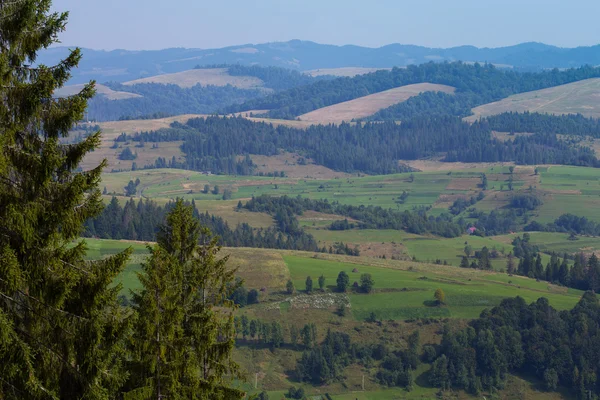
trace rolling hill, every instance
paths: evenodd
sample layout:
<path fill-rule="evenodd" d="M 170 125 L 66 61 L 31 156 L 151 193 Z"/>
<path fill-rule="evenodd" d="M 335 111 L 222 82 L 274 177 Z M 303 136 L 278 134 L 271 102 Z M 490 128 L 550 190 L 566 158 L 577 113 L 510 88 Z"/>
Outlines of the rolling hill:
<path fill-rule="evenodd" d="M 524 43 L 513 46 L 497 48 L 479 48 L 472 46 L 461 46 L 447 49 L 398 44 L 392 44 L 377 48 L 371 48 L 351 45 L 341 46 L 320 44 L 308 41 L 292 40 L 293 41 L 258 44 L 246 44 L 216 49 L 195 49 L 175 48 L 153 51 L 130 51 L 121 49 L 109 51 L 86 49 L 82 49 L 83 59 L 78 69 L 74 72 L 70 84 L 84 83 L 92 79 L 102 82 L 110 81 L 125 82 L 160 74 L 179 72 L 191 69 L 198 65 L 233 64 L 271 66 L 275 66 L 303 71 L 327 68 L 356 67 L 381 68 L 412 65 L 433 61 L 439 62 L 461 60 L 467 62 L 487 62 L 509 66 L 519 69 L 537 70 L 545 68 L 566 68 L 584 65 L 600 65 L 600 46 L 570 48 L 560 48 L 539 43 Z M 68 47 L 53 47 L 42 52 L 38 58 L 39 63 L 53 65 L 68 54 Z"/>
<path fill-rule="evenodd" d="M 348 101 L 325 107 L 316 110 L 299 116 L 299 120 L 310 122 L 317 124 L 340 123 L 344 121 L 348 122 L 354 119 L 364 118 L 374 114 L 380 110 L 402 102 L 421 93 L 429 91 L 442 92 L 450 94 L 454 92 L 455 88 L 444 85 L 424 83 L 398 87 Z"/>
<path fill-rule="evenodd" d="M 96 84 L 97 97 L 98 95 L 108 100 L 122 100 L 136 98 L 141 98 L 142 96 L 138 94 L 122 91 L 116 91 L 104 85 L 100 84 Z M 65 97 L 73 95 L 79 93 L 83 88 L 85 84 L 77 84 L 63 87 L 55 92 L 56 97 Z"/>
<path fill-rule="evenodd" d="M 229 85 L 241 89 L 257 89 L 268 90 L 262 80 L 256 77 L 250 76 L 231 76 L 228 72 L 227 68 L 209 68 L 205 69 L 193 69 L 176 73 L 159 75 L 130 81 L 124 83 L 125 86 L 130 86 L 147 83 L 169 84 L 173 84 L 183 88 L 189 88 L 199 84 L 203 86 L 225 86 Z"/>
<path fill-rule="evenodd" d="M 534 91 L 513 95 L 499 101 L 479 106 L 472 110 L 474 114 L 466 119 L 470 122 L 481 118 L 506 112 L 534 112 L 552 114 L 581 114 L 588 117 L 600 118 L 600 77 L 586 80 Z"/>
<path fill-rule="evenodd" d="M 315 77 L 320 76 L 352 77 L 358 75 L 362 75 L 374 72 L 381 70 L 392 69 L 390 68 L 378 68 L 356 67 L 342 67 L 340 68 L 327 68 L 304 71 L 305 74 Z"/>

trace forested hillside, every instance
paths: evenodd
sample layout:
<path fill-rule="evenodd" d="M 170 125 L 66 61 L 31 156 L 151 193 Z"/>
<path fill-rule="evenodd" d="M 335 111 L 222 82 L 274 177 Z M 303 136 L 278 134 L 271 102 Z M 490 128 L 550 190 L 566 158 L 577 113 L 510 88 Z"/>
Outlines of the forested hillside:
<path fill-rule="evenodd" d="M 499 69 L 491 65 L 472 65 L 460 63 L 431 63 L 416 66 L 412 65 L 405 68 L 394 68 L 390 71 L 380 71 L 351 78 L 341 78 L 292 89 L 239 105 L 226 108 L 226 111 L 240 111 L 258 109 L 268 109 L 270 118 L 292 118 L 316 109 L 393 88 L 416 83 L 431 83 L 448 85 L 456 88 L 455 100 L 448 95 L 435 97 L 431 94 L 424 94 L 417 96 L 409 102 L 394 106 L 382 113 L 386 118 L 397 119 L 397 115 L 405 117 L 423 113 L 423 109 L 446 109 L 445 114 L 464 116 L 465 111 L 476 106 L 504 98 L 513 94 L 540 89 L 600 76 L 600 68 L 584 67 L 562 71 L 555 70 L 536 73 L 522 73 Z"/>
<path fill-rule="evenodd" d="M 312 77 L 293 70 L 275 67 L 246 66 L 238 65 L 213 65 L 195 68 L 219 71 L 205 78 L 208 84 L 202 84 L 202 77 L 193 77 L 174 75 L 168 77 L 168 83 L 163 83 L 165 76 L 159 75 L 147 82 L 141 83 L 132 82 L 125 84 L 110 82 L 100 88 L 106 88 L 88 103 L 88 116 L 89 120 L 106 121 L 124 119 L 134 119 L 158 113 L 165 115 L 196 114 L 210 114 L 227 107 L 264 96 L 271 91 L 280 91 L 334 78 L 327 76 Z M 225 84 L 230 77 L 255 78 L 256 84 L 250 86 Z M 71 95 L 81 89 L 80 85 L 63 88 L 60 92 Z M 112 94 L 118 92 L 120 98 Z M 178 79 L 185 80 L 178 83 Z"/>
<path fill-rule="evenodd" d="M 517 163 L 531 165 L 547 163 L 592 166 L 598 166 L 598 161 L 593 150 L 586 147 L 575 147 L 551 134 L 540 133 L 530 136 L 517 136 L 513 140 L 501 141 L 493 138 L 489 124 L 485 121 L 469 124 L 456 117 L 421 117 L 406 121 L 400 125 L 392 122 L 355 125 L 346 124 L 322 126 L 312 126 L 306 129 L 300 129 L 253 122 L 241 117 L 213 117 L 192 119 L 185 124 L 173 124 L 172 128 L 132 135 L 131 140 L 138 142 L 154 142 L 183 140 L 182 150 L 187 156 L 183 163 L 170 163 L 170 167 L 238 174 L 252 174 L 252 165 L 248 158 L 240 160 L 236 156 L 252 154 L 275 155 L 281 149 L 306 155 L 317 163 L 338 171 L 374 174 L 386 174 L 411 170 L 405 166 L 398 164 L 398 160 L 413 160 L 427 157 L 443 155 L 445 161 L 480 162 L 500 162 L 513 161 Z M 166 160 L 157 167 L 166 167 Z"/>

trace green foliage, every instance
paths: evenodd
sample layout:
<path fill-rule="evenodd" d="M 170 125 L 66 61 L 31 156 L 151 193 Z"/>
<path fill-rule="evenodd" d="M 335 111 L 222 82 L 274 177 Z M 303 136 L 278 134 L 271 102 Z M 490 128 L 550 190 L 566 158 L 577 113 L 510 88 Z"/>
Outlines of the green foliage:
<path fill-rule="evenodd" d="M 366 273 L 361 275 L 360 280 L 360 288 L 363 293 L 371 293 L 373 289 L 375 283 L 374 282 L 372 275 L 368 273 Z"/>
<path fill-rule="evenodd" d="M 345 271 L 340 271 L 337 278 L 336 282 L 337 286 L 337 290 L 340 292 L 345 292 L 348 288 L 350 283 L 350 279 L 348 275 Z"/>
<path fill-rule="evenodd" d="M 599 370 L 589 343 L 596 343 L 599 334 L 597 329 L 600 318 L 600 303 L 593 292 L 586 292 L 576 306 L 569 312 L 559 312 L 550 306 L 544 297 L 529 305 L 521 298 L 505 299 L 499 306 L 484 312 L 465 329 L 455 332 L 446 330 L 440 349 L 441 356 L 435 361 L 430 378 L 432 384 L 443 389 L 464 389 L 474 394 L 483 390 L 502 387 L 506 373 L 517 371 L 535 376 L 544 381 L 547 390 L 555 390 L 559 383 L 578 396 L 599 395 L 597 384 Z"/>
<path fill-rule="evenodd" d="M 309 275 L 306 279 L 305 285 L 307 294 L 308 293 L 312 293 L 313 289 L 313 281 L 311 277 Z"/>
<path fill-rule="evenodd" d="M 133 160 L 137 158 L 137 154 L 133 153 L 129 147 L 125 147 L 118 157 L 121 160 Z"/>
<path fill-rule="evenodd" d="M 194 217 L 192 207 L 178 200 L 166 219 L 157 236 L 157 244 L 149 248 L 151 255 L 138 276 L 143 286 L 141 293 L 133 293 L 135 309 L 139 315 L 132 338 L 132 372 L 128 385 L 130 398 L 146 397 L 201 398 L 208 396 L 241 396 L 240 392 L 229 387 L 227 378 L 237 376 L 239 366 L 231 359 L 235 336 L 232 301 L 223 300 L 231 290 L 235 271 L 227 267 L 227 257 L 217 258 L 220 248 L 208 229 L 202 227 Z M 242 318 L 241 324 L 245 335 L 249 333 L 248 322 Z"/>
<path fill-rule="evenodd" d="M 323 291 L 325 288 L 326 279 L 324 275 L 320 275 L 318 279 L 318 282 L 320 290 Z"/>
<path fill-rule="evenodd" d="M 444 304 L 445 302 L 445 295 L 444 291 L 440 288 L 439 288 L 435 290 L 434 297 L 438 304 Z"/>
<path fill-rule="evenodd" d="M 295 288 L 293 283 L 292 280 L 288 280 L 286 284 L 286 290 L 287 294 L 291 295 L 292 294 L 295 292 Z"/>
<path fill-rule="evenodd" d="M 256 109 L 268 109 L 270 118 L 292 118 L 319 108 L 405 85 L 420 83 L 438 83 L 456 87 L 456 95 L 421 94 L 417 99 L 391 107 L 373 118 L 379 119 L 404 120 L 415 116 L 426 115 L 455 115 L 463 117 L 470 114 L 470 109 L 476 106 L 502 99 L 516 93 L 531 91 L 600 76 L 600 72 L 597 68 L 585 67 L 560 71 L 546 71 L 539 73 L 517 73 L 513 71 L 499 69 L 490 64 L 439 63 L 432 62 L 419 65 L 411 65 L 406 68 L 394 68 L 390 71 L 381 71 L 352 78 L 338 79 L 319 82 L 285 91 L 239 105 L 229 107 L 227 111 L 232 112 Z"/>
<path fill-rule="evenodd" d="M 94 132 L 74 144 L 62 144 L 72 126 L 83 117 L 88 101 L 94 94 L 93 81 L 68 99 L 55 99 L 52 94 L 70 78 L 70 70 L 77 66 L 81 58 L 81 50 L 75 49 L 55 66 L 36 65 L 37 52 L 52 45 L 66 26 L 67 14 L 52 11 L 51 0 L 3 1 L 0 10 L 0 173 L 0 320 L 0 396 L 4 399 L 105 399 L 117 397 L 126 375 L 122 367 L 124 340 L 129 331 L 131 318 L 116 302 L 120 288 L 111 284 L 125 266 L 130 250 L 92 263 L 85 260 L 86 242 L 75 242 L 85 220 L 97 214 L 103 208 L 98 185 L 105 162 L 82 173 L 78 167 L 84 156 L 100 144 L 100 132 Z"/>

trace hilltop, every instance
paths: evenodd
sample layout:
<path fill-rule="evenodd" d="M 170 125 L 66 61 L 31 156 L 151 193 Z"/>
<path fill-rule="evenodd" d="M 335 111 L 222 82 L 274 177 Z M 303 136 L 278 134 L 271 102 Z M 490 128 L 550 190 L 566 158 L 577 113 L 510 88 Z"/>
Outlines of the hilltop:
<path fill-rule="evenodd" d="M 245 44 L 217 49 L 195 49 L 175 48 L 151 51 L 137 51 L 119 50 L 105 51 L 89 49 L 83 49 L 83 59 L 79 67 L 73 74 L 70 84 L 83 83 L 93 79 L 102 83 L 108 81 L 124 82 L 156 75 L 179 72 L 191 69 L 198 65 L 231 64 L 274 66 L 304 71 L 328 68 L 355 67 L 378 68 L 386 68 L 419 64 L 431 61 L 441 62 L 445 61 L 488 62 L 516 69 L 538 70 L 548 68 L 567 68 L 585 65 L 600 65 L 600 46 L 582 47 L 568 49 L 537 43 L 524 43 L 512 46 L 496 48 L 479 48 L 472 46 L 462 46 L 444 49 L 400 44 L 392 44 L 376 48 L 371 48 L 352 45 L 340 46 L 321 44 L 308 41 L 293 40 L 288 42 L 281 42 L 258 44 Z M 49 65 L 53 65 L 68 53 L 68 47 L 55 47 L 41 52 L 38 62 Z"/>

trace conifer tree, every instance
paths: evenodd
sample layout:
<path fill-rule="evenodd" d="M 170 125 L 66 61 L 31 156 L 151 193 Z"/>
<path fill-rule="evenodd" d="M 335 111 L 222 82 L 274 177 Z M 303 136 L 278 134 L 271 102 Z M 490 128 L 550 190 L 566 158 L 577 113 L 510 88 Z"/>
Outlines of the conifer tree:
<path fill-rule="evenodd" d="M 151 255 L 139 276 L 144 289 L 138 294 L 134 294 L 134 302 L 139 315 L 132 342 L 134 358 L 133 375 L 129 385 L 128 399 L 168 398 L 199 399 L 224 397 L 229 398 L 239 398 L 244 394 L 228 387 L 227 377 L 238 377 L 238 366 L 231 358 L 235 340 L 235 331 L 233 313 L 235 306 L 228 298 L 232 291 L 236 289 L 234 271 L 226 266 L 228 257 L 218 258 L 220 248 L 208 229 L 202 227 L 194 216 L 192 206 L 186 206 L 182 200 L 178 200 L 157 235 L 157 244 L 150 248 Z"/>
<path fill-rule="evenodd" d="M 0 4 L 0 399 L 60 399 L 106 399 L 115 397 L 126 375 L 120 368 L 124 338 L 130 322 L 116 301 L 120 286 L 111 286 L 114 279 L 125 266 L 129 251 L 97 262 L 85 261 L 86 242 L 71 243 L 79 236 L 84 221 L 98 213 L 103 205 L 98 185 L 105 162 L 88 171 L 76 172 L 82 158 L 100 144 L 100 133 L 96 132 L 76 144 L 62 144 L 60 139 L 66 137 L 73 124 L 82 118 L 88 101 L 94 94 L 94 82 L 85 86 L 80 93 L 61 99 L 53 99 L 53 92 L 64 85 L 82 57 L 78 48 L 55 66 L 35 65 L 37 52 L 56 42 L 58 34 L 65 29 L 68 13 L 51 13 L 51 0 L 14 0 Z"/>

